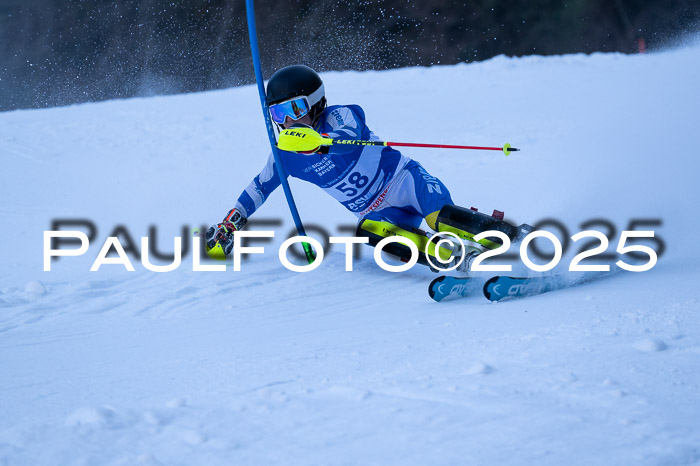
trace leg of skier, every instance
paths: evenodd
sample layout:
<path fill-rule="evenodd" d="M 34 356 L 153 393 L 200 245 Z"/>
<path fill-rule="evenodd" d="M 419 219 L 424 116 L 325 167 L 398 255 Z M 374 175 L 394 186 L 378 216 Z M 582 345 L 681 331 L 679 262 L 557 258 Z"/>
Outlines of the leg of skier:
<path fill-rule="evenodd" d="M 462 248 L 458 242 L 436 248 L 429 235 L 418 229 L 424 219 L 430 228 L 434 230 L 442 207 L 453 205 L 449 190 L 438 178 L 431 175 L 417 162 L 411 160 L 396 177 L 389 193 L 377 209 L 366 214 L 358 226 L 358 235 L 369 236 L 371 245 L 375 246 L 384 237 L 395 235 L 406 237 L 416 243 L 420 252 L 418 262 L 427 265 L 442 263 L 441 269 L 460 262 L 459 271 L 467 270 L 471 259 L 482 250 L 472 246 Z M 385 250 L 406 260 L 410 257 L 410 249 L 399 243 L 391 243 Z M 467 260 L 459 261 L 463 255 Z M 427 257 L 425 252 L 427 247 Z"/>
<path fill-rule="evenodd" d="M 418 247 L 420 254 L 418 262 L 426 265 L 435 264 L 437 256 L 445 261 L 450 259 L 447 267 L 466 257 L 457 270 L 467 271 L 473 258 L 481 252 L 482 248 L 493 249 L 500 247 L 503 243 L 497 238 L 485 238 L 475 242 L 474 236 L 484 231 L 495 230 L 503 232 L 513 241 L 518 241 L 533 229 L 525 224 L 516 227 L 503 220 L 503 213 L 496 211 L 490 216 L 477 211 L 454 205 L 448 189 L 438 178 L 431 175 L 417 161 L 411 161 L 397 176 L 387 196 L 377 209 L 366 214 L 358 224 L 358 236 L 368 236 L 373 247 L 386 236 L 399 235 L 411 239 Z M 463 248 L 458 248 L 456 242 L 450 247 L 435 248 L 428 234 L 418 229 L 424 219 L 432 230 L 441 233 L 451 233 L 465 241 Z M 384 249 L 406 260 L 410 257 L 410 249 L 396 242 Z M 423 253 L 428 247 L 428 257 Z"/>

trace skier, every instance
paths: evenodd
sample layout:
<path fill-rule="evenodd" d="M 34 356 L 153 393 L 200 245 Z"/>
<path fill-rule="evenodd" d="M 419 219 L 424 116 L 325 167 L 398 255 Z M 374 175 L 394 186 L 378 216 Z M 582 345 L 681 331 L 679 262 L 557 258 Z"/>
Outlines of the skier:
<path fill-rule="evenodd" d="M 497 229 L 518 237 L 517 229 L 502 220 L 502 215 L 493 217 L 455 206 L 446 186 L 417 162 L 391 147 L 353 145 L 349 144 L 305 148 L 296 152 L 280 150 L 279 155 L 287 174 L 315 184 L 333 197 L 359 218 L 358 236 L 368 236 L 372 246 L 388 235 L 401 235 L 414 241 L 421 252 L 419 263 L 428 264 L 423 250 L 430 243 L 428 234 L 417 229 L 423 220 L 434 231 L 448 231 L 469 240 L 481 231 Z M 288 136 L 281 131 L 291 128 L 302 127 L 333 139 L 364 140 L 379 140 L 367 126 L 363 109 L 357 105 L 327 105 L 323 82 L 315 71 L 305 65 L 294 65 L 280 69 L 273 74 L 267 85 L 267 101 L 271 118 L 280 131 L 278 143 L 281 147 Z M 211 226 L 206 233 L 206 249 L 211 256 L 221 258 L 229 254 L 233 246 L 233 232 L 242 229 L 249 218 L 281 183 L 271 153 L 266 165 L 246 188 L 221 223 Z M 435 256 L 456 265 L 464 255 L 458 270 L 467 270 L 471 259 L 482 250 L 473 246 L 462 248 L 444 246 L 436 251 L 433 245 L 428 247 L 428 256 Z M 393 243 L 384 250 L 405 259 L 410 258 L 410 249 L 398 243 Z M 497 243 L 484 240 L 485 247 L 498 247 Z"/>

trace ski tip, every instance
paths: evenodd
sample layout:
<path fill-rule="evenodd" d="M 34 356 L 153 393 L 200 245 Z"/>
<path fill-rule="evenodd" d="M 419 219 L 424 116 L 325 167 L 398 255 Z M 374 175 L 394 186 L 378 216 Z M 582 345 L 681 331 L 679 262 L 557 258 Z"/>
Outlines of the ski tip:
<path fill-rule="evenodd" d="M 469 277 L 457 277 L 444 275 L 437 278 L 432 281 L 429 286 L 429 294 L 432 299 L 438 302 L 455 300 L 455 299 L 468 297 L 470 289 L 469 281 Z"/>
<path fill-rule="evenodd" d="M 483 293 L 486 298 L 490 301 L 494 302 L 498 300 L 496 296 L 492 294 L 491 290 L 494 283 L 498 281 L 499 277 L 498 276 L 494 276 L 485 282 L 483 288 Z"/>
<path fill-rule="evenodd" d="M 437 296 L 435 290 L 437 285 L 442 282 L 445 278 L 445 276 L 440 276 L 431 281 L 428 287 L 429 297 L 438 302 L 443 298 L 441 296 Z"/>

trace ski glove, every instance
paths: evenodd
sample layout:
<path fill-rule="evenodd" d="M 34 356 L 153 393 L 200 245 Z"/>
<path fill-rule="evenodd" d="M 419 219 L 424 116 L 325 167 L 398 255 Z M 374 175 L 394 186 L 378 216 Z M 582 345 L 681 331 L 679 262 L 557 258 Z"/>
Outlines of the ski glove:
<path fill-rule="evenodd" d="M 233 247 L 234 241 L 234 232 L 242 229 L 247 222 L 247 218 L 237 209 L 234 208 L 227 214 L 222 223 L 213 225 L 207 230 L 206 237 L 206 246 L 207 254 L 211 257 L 222 260 L 229 255 Z"/>

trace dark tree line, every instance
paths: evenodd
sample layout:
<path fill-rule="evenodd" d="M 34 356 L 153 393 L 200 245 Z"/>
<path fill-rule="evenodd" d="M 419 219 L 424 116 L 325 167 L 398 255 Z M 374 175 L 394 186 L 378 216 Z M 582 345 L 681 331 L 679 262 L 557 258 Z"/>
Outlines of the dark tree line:
<path fill-rule="evenodd" d="M 353 0 L 256 0 L 256 9 L 264 75 L 269 76 L 276 67 L 303 62 L 321 71 L 351 69 L 359 70 L 478 61 L 500 54 L 512 56 L 602 51 L 637 52 L 641 39 L 649 50 L 664 45 L 680 36 L 698 31 L 700 22 L 700 0 L 533 0 L 516 2 L 492 0 L 455 1 L 449 0 Z M 129 96 L 184 92 L 226 87 L 254 82 L 243 0 L 0 0 L 0 110 L 51 106 Z"/>

